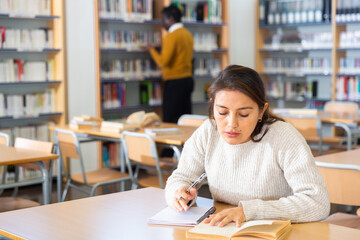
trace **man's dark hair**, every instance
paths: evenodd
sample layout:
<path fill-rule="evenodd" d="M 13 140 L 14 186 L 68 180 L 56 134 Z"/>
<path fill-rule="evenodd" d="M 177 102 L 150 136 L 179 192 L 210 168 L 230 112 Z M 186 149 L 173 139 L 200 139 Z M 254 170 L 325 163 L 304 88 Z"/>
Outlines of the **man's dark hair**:
<path fill-rule="evenodd" d="M 181 12 L 178 7 L 175 7 L 177 6 L 171 4 L 170 6 L 166 7 L 162 10 L 162 14 L 166 16 L 168 18 L 173 17 L 174 21 L 177 22 L 181 22 L 182 13 Z"/>

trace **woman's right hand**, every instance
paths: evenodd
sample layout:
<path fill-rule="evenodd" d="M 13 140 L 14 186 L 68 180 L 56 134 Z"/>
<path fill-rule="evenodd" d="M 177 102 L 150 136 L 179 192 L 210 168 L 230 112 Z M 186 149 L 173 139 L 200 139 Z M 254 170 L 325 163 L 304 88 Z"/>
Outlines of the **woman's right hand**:
<path fill-rule="evenodd" d="M 197 190 L 194 188 L 190 189 L 190 190 L 187 194 L 186 191 L 189 186 L 185 186 L 181 188 L 180 188 L 175 192 L 172 206 L 177 212 L 187 211 L 189 208 L 188 203 L 192 200 L 196 198 L 197 194 Z"/>

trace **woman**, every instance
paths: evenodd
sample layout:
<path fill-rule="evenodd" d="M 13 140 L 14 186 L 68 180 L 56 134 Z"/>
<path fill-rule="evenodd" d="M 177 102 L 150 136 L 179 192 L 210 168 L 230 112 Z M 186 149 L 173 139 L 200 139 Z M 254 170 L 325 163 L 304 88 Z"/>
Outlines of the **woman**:
<path fill-rule="evenodd" d="M 238 206 L 221 211 L 208 217 L 204 222 L 221 227 L 231 222 L 235 222 L 238 226 L 245 221 L 263 219 L 280 219 L 301 222 L 317 221 L 329 216 L 330 205 L 325 183 L 317 169 L 310 149 L 302 135 L 292 126 L 270 112 L 265 97 L 265 92 L 262 80 L 256 71 L 243 66 L 231 65 L 222 71 L 213 82 L 208 92 L 210 101 L 209 112 L 209 119 L 200 126 L 185 144 L 178 167 L 167 181 L 166 190 L 166 197 L 167 203 L 179 212 L 188 210 L 189 206 L 196 197 L 196 189 L 191 189 L 189 193 L 184 192 L 197 177 L 206 172 L 210 191 L 214 200 Z"/>

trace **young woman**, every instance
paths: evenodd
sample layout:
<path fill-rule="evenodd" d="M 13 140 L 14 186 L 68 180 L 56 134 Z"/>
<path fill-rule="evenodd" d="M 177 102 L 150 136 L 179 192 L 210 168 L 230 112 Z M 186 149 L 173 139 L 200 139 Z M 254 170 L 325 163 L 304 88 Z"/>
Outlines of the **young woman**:
<path fill-rule="evenodd" d="M 292 126 L 274 115 L 269 111 L 263 83 L 257 72 L 247 67 L 232 65 L 222 71 L 213 82 L 208 93 L 210 101 L 209 112 L 209 119 L 199 127 L 185 144 L 178 167 L 167 181 L 166 190 L 166 197 L 167 203 L 179 212 L 188 210 L 188 203 L 196 198 L 196 189 L 191 189 L 189 193 L 185 192 L 192 182 L 203 173 L 206 172 L 210 191 L 214 200 L 227 203 L 235 206 L 210 216 L 205 222 L 221 227 L 233 221 L 238 225 L 245 221 L 264 219 L 277 219 L 290 220 L 294 222 L 304 222 L 317 221 L 327 217 L 330 209 L 330 204 L 326 186 L 315 165 L 314 158 L 303 136 Z"/>

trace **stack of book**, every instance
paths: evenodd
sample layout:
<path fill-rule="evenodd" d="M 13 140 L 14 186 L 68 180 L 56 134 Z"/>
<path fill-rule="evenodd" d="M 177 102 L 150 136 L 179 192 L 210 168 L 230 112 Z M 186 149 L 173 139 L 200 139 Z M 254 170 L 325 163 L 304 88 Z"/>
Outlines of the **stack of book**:
<path fill-rule="evenodd" d="M 85 130 L 94 129 L 92 128 L 100 127 L 101 123 L 104 120 L 101 118 L 92 117 L 87 115 L 84 115 L 80 116 L 74 116 L 69 125 L 71 129 L 81 130 Z"/>
<path fill-rule="evenodd" d="M 120 133 L 123 131 L 134 131 L 140 128 L 140 125 L 135 123 L 119 122 L 102 121 L 100 131 L 105 132 L 116 133 Z"/>

